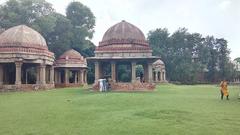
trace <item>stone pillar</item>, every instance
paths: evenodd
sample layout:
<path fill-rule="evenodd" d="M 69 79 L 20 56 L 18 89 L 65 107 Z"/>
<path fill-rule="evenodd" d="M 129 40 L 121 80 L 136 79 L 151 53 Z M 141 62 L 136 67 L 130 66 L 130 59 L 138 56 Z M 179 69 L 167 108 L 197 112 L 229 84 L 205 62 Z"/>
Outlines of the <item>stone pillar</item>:
<path fill-rule="evenodd" d="M 78 72 L 76 70 L 74 73 L 74 83 L 77 84 L 78 82 L 77 80 L 78 76 L 77 78 Z"/>
<path fill-rule="evenodd" d="M 54 79 L 55 83 L 58 83 L 58 72 L 55 68 L 54 75 Z"/>
<path fill-rule="evenodd" d="M 81 68 L 78 72 L 78 83 L 81 84 Z"/>
<path fill-rule="evenodd" d="M 61 85 L 62 81 L 62 71 L 60 70 L 58 70 L 58 83 L 60 83 Z"/>
<path fill-rule="evenodd" d="M 158 76 L 158 72 L 155 72 L 155 82 L 159 82 Z"/>
<path fill-rule="evenodd" d="M 85 80 L 84 83 L 87 84 L 87 70 L 85 70 L 84 79 Z"/>
<path fill-rule="evenodd" d="M 50 84 L 54 84 L 54 67 L 52 65 L 50 68 Z"/>
<path fill-rule="evenodd" d="M 81 84 L 84 84 L 84 71 L 82 69 L 80 72 L 80 80 Z"/>
<path fill-rule="evenodd" d="M 69 71 L 66 67 L 64 70 L 65 76 L 64 77 L 65 81 L 64 82 L 65 84 L 69 84 Z"/>
<path fill-rule="evenodd" d="M 111 78 L 113 82 L 116 82 L 116 63 L 115 62 L 111 62 Z"/>
<path fill-rule="evenodd" d="M 159 81 L 162 81 L 162 71 L 160 71 L 159 74 Z"/>
<path fill-rule="evenodd" d="M 21 81 L 21 74 L 22 70 L 21 72 L 22 68 L 21 70 L 22 64 L 22 62 L 15 62 L 16 70 L 16 74 L 15 78 L 16 76 L 15 81 L 15 85 L 21 85 L 22 84 Z"/>
<path fill-rule="evenodd" d="M 147 64 L 145 64 L 143 65 L 144 71 L 144 82 L 148 82 L 148 68 Z"/>
<path fill-rule="evenodd" d="M 99 62 L 95 62 L 95 83 L 99 82 L 98 81 L 99 78 L 100 80 L 100 76 L 98 75 L 100 75 L 99 71 L 100 73 L 99 69 L 100 67 L 99 66 Z"/>
<path fill-rule="evenodd" d="M 166 81 L 166 74 L 164 70 L 163 75 L 163 81 Z"/>
<path fill-rule="evenodd" d="M 4 85 L 3 84 L 3 65 L 0 64 L 0 86 Z"/>
<path fill-rule="evenodd" d="M 38 66 L 36 66 L 36 84 L 40 84 L 40 67 Z"/>
<path fill-rule="evenodd" d="M 153 76 L 152 67 L 152 63 L 148 63 L 148 82 L 151 83 L 153 82 Z"/>
<path fill-rule="evenodd" d="M 40 84 L 46 84 L 46 65 L 45 64 L 41 64 L 40 67 Z"/>
<path fill-rule="evenodd" d="M 136 81 L 136 62 L 131 62 L 132 72 L 132 83 Z"/>

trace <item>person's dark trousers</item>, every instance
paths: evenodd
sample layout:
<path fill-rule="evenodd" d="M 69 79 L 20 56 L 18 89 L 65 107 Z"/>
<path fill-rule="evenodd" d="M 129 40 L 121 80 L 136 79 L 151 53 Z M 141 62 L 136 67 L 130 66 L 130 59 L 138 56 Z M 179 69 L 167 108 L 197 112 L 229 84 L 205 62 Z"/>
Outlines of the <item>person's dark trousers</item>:
<path fill-rule="evenodd" d="M 223 95 L 223 93 L 220 89 L 221 95 L 221 100 L 223 100 L 224 93 Z"/>

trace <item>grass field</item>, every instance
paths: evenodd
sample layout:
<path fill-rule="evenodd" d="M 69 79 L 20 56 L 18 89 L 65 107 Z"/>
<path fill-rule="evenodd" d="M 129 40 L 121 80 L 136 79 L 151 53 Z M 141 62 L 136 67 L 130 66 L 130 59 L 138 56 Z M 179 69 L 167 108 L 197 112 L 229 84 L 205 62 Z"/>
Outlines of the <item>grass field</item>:
<path fill-rule="evenodd" d="M 72 88 L 34 92 L 24 92 L 0 93 L 0 135 L 159 135 L 232 135 L 240 135 L 240 100 L 238 99 L 239 87 L 233 86 L 229 87 L 230 91 L 230 101 L 225 100 L 221 101 L 219 97 L 219 88 L 213 85 L 198 85 L 192 86 L 170 85 L 162 85 L 157 87 L 154 92 L 137 92 L 133 93 L 115 92 L 103 93 L 93 92 L 79 88 Z"/>

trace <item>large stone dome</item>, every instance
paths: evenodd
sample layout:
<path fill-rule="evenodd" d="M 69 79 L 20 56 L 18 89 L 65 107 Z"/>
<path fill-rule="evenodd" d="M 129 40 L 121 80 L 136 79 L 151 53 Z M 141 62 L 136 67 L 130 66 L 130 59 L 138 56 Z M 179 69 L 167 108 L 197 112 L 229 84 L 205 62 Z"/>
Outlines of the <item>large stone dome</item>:
<path fill-rule="evenodd" d="M 17 26 L 10 28 L 2 33 L 0 36 L 0 46 L 21 46 L 41 48 L 47 48 L 47 45 L 45 39 L 36 31 L 29 27 L 25 25 L 21 25 Z"/>
<path fill-rule="evenodd" d="M 122 22 L 116 24 L 108 29 L 105 33 L 102 39 L 102 42 L 115 39 L 121 39 L 119 40 L 128 39 L 137 40 L 141 41 L 145 41 L 145 37 L 142 31 L 138 28 L 132 24 L 129 23 L 123 20 L 124 21 L 120 21 Z"/>
<path fill-rule="evenodd" d="M 130 53 L 137 53 L 144 52 L 151 53 L 152 51 L 147 41 L 146 40 L 144 35 L 142 31 L 138 28 L 132 24 L 129 23 L 125 21 L 122 21 L 118 23 L 109 28 L 105 33 L 103 37 L 101 42 L 99 42 L 99 46 L 96 48 L 95 53 L 109 52 Z"/>
<path fill-rule="evenodd" d="M 54 54 L 48 50 L 47 44 L 45 40 L 42 35 L 33 29 L 25 25 L 18 25 L 20 26 L 15 26 L 8 29 L 2 33 L 0 35 L 0 54 L 1 56 L 0 61 L 5 62 L 9 62 L 18 60 L 19 61 L 29 61 L 37 63 L 41 63 L 45 61 L 45 63 L 50 65 L 53 64 L 54 58 Z"/>

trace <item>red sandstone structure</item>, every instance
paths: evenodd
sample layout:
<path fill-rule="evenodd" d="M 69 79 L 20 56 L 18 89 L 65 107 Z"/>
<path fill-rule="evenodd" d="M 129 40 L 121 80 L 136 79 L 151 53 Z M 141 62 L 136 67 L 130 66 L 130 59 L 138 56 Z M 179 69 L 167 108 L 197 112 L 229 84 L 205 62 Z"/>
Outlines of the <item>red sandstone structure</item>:
<path fill-rule="evenodd" d="M 55 58 L 53 53 L 49 51 L 45 40 L 38 32 L 27 26 L 23 25 L 19 25 L 11 28 L 1 33 L 0 38 L 0 91 L 5 91 L 28 90 L 49 89 L 54 88 L 56 83 L 56 87 L 74 86 L 79 86 L 86 83 L 86 73 L 87 66 L 86 59 L 81 56 L 77 51 L 73 50 L 67 51 L 54 63 Z M 54 75 L 54 68 L 56 69 L 55 78 Z M 61 74 L 65 71 L 64 75 Z M 54 77 L 56 82 L 55 84 Z"/>
<path fill-rule="evenodd" d="M 4 90 L 17 90 L 40 89 L 48 89 L 54 87 L 54 77 L 53 79 L 54 71 L 53 66 L 54 58 L 54 54 L 49 51 L 45 40 L 39 33 L 32 29 L 24 25 L 20 25 L 11 28 L 3 32 L 0 36 L 0 88 Z"/>
<path fill-rule="evenodd" d="M 153 63 L 153 79 L 155 83 L 163 83 L 167 82 L 166 77 L 166 73 L 165 66 L 164 62 L 160 59 L 156 61 Z"/>
<path fill-rule="evenodd" d="M 55 65 L 54 64 L 55 70 L 55 86 L 58 87 L 69 87 L 78 86 L 82 85 L 87 84 L 87 63 L 85 58 L 78 52 L 72 49 L 67 51 L 58 58 L 60 59 L 57 59 Z"/>
<path fill-rule="evenodd" d="M 153 79 L 153 62 L 160 58 L 152 55 L 152 50 L 149 45 L 149 44 L 146 40 L 144 35 L 140 29 L 133 25 L 125 21 L 123 21 L 111 27 L 106 31 L 101 41 L 95 51 L 95 57 L 87 58 L 89 60 L 95 62 L 95 83 L 94 88 L 97 89 L 98 83 L 98 79 L 103 78 L 110 78 L 111 90 L 140 90 L 153 89 L 155 85 L 154 86 Z M 136 65 L 142 65 L 144 72 L 140 82 L 136 77 Z M 130 75 L 131 80 L 125 81 L 123 75 L 118 71 L 125 65 L 125 71 L 124 76 Z"/>
<path fill-rule="evenodd" d="M 55 61 L 54 53 L 50 52 L 44 38 L 36 31 L 24 25 L 18 25 L 0 33 L 0 91 L 30 90 L 49 89 L 56 87 L 64 87 L 81 86 L 87 83 L 87 63 L 85 58 L 78 52 L 72 49 L 67 51 L 63 54 Z M 95 51 L 95 57 L 86 58 L 95 63 L 95 83 L 93 87 L 94 89 L 98 89 L 98 80 L 102 78 L 108 78 L 112 90 L 153 90 L 156 82 L 166 82 L 164 63 L 157 57 L 152 55 L 152 51 L 141 30 L 135 26 L 125 21 L 123 21 L 113 26 L 106 31 L 101 41 Z M 140 66 L 143 67 L 143 73 L 137 77 L 136 72 L 136 66 Z"/>

